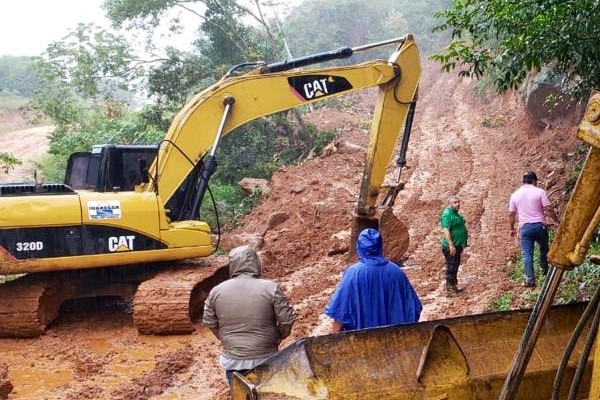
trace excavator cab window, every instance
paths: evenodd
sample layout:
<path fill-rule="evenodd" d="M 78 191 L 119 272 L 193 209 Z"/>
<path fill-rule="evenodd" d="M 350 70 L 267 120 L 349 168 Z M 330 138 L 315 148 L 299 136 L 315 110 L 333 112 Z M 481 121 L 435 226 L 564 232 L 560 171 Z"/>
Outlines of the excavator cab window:
<path fill-rule="evenodd" d="M 95 190 L 98 182 L 98 172 L 100 165 L 100 156 L 87 152 L 79 152 L 71 154 L 67 166 L 64 183 L 72 188 L 76 190 Z"/>
<path fill-rule="evenodd" d="M 128 145 L 100 145 L 94 147 L 91 152 L 85 152 L 75 153 L 70 156 L 65 177 L 65 184 L 76 190 L 94 190 L 98 192 L 104 192 L 117 190 L 122 191 L 133 191 L 135 187 L 146 180 L 147 168 L 143 167 L 152 163 L 158 151 L 158 147 L 153 145 L 142 146 Z"/>

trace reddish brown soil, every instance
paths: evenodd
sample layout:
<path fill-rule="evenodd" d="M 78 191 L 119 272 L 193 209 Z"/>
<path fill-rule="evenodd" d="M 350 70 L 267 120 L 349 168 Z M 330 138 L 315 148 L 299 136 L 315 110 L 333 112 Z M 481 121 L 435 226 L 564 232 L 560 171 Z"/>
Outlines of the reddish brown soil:
<path fill-rule="evenodd" d="M 0 399 L 4 399 L 8 397 L 9 393 L 12 391 L 13 387 L 8 375 L 8 370 L 7 365 L 0 361 Z"/>
<path fill-rule="evenodd" d="M 422 321 L 488 311 L 489 303 L 504 291 L 513 290 L 517 302 L 524 290 L 518 283 L 508 280 L 506 261 L 519 249 L 507 230 L 507 204 L 510 193 L 519 186 L 521 173 L 528 168 L 534 168 L 559 210 L 564 201 L 562 192 L 577 141 L 575 137 L 576 123 L 572 121 L 556 122 L 542 131 L 536 129 L 527 115 L 517 94 L 479 99 L 474 94 L 474 84 L 426 68 L 408 156 L 408 167 L 402 175 L 407 187 L 398 198 L 394 211 L 409 227 L 410 243 L 403 265 L 424 303 Z M 85 398 L 130 399 L 225 399 L 226 388 L 217 361 L 220 345 L 200 323 L 195 334 L 184 336 L 143 336 L 136 333 L 129 315 L 113 310 L 63 313 L 42 338 L 24 340 L 0 339 L 0 358 L 8 367 L 8 375 L 14 387 L 10 399 L 80 399 Z M 307 118 L 323 129 L 337 129 L 339 133 L 337 152 L 277 171 L 271 183 L 271 196 L 247 217 L 235 233 L 264 233 L 264 244 L 261 249 L 265 276 L 279 281 L 290 297 L 298 315 L 298 321 L 285 345 L 304 336 L 326 333 L 329 325 L 322 311 L 347 262 L 345 253 L 336 254 L 349 233 L 353 203 L 358 192 L 374 92 L 346 99 L 347 112 L 319 108 Z M 459 276 L 459 284 L 466 289 L 460 297 L 444 297 L 442 256 L 439 247 L 438 216 L 449 194 L 457 194 L 461 199 L 471 238 Z M 267 228 L 271 215 L 286 212 L 288 219 L 278 217 L 278 225 Z"/>

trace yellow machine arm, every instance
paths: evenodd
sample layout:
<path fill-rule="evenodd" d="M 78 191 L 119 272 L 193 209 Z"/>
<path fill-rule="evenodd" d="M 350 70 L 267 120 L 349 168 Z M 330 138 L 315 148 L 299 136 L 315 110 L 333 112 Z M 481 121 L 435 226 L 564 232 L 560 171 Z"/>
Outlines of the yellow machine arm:
<path fill-rule="evenodd" d="M 405 37 L 347 50 L 342 56 L 329 57 L 329 59 L 346 57 L 353 52 L 393 42 L 401 42 L 388 61 L 378 60 L 352 66 L 305 70 L 284 70 L 312 63 L 325 61 L 323 54 L 265 66 L 243 76 L 225 78 L 197 95 L 179 112 L 170 127 L 157 159 L 150 169 L 150 174 L 154 179 L 146 185 L 145 190 L 157 192 L 165 205 L 197 163 L 201 163 L 210 170 L 211 162 L 208 156 L 213 157 L 222 137 L 247 122 L 270 114 L 370 87 L 378 86 L 380 90 L 372 125 L 365 170 L 359 203 L 361 209 L 368 209 L 373 207 L 396 143 L 406 122 L 410 107 L 414 103 L 421 71 L 418 49 L 411 35 Z M 200 186 L 197 194 L 196 204 L 200 202 L 204 193 Z"/>

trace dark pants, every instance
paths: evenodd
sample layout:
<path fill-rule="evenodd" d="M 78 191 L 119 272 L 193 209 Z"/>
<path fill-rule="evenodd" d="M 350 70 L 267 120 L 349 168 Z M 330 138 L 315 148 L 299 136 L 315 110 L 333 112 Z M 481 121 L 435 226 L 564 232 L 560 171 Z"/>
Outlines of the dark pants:
<path fill-rule="evenodd" d="M 249 371 L 248 369 L 245 369 L 241 370 L 226 370 L 225 373 L 226 379 L 229 387 L 231 388 L 231 385 L 233 377 L 233 373 L 236 372 L 237 372 L 243 375 Z"/>
<path fill-rule="evenodd" d="M 539 245 L 540 251 L 540 267 L 542 274 L 546 274 L 548 270 L 548 266 L 547 255 L 549 250 L 548 239 L 548 231 L 546 226 L 542 223 L 525 223 L 520 229 L 520 244 L 522 252 L 525 278 L 528 283 L 535 283 L 535 276 L 533 262 L 534 245 L 536 241 Z"/>
<path fill-rule="evenodd" d="M 442 246 L 442 251 L 445 258 L 446 274 L 445 272 L 446 284 L 447 288 L 454 287 L 457 285 L 457 275 L 459 267 L 461 261 L 461 257 L 463 250 L 463 248 L 459 246 L 455 246 L 456 251 L 454 255 L 451 255 L 448 247 Z"/>

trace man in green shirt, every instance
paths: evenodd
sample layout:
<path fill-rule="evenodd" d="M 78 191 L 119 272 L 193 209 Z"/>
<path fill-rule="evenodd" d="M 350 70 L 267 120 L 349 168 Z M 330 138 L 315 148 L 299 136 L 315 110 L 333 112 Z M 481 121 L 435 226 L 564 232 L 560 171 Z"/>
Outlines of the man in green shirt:
<path fill-rule="evenodd" d="M 440 223 L 443 235 L 441 240 L 442 250 L 446 263 L 446 286 L 447 294 L 451 296 L 463 291 L 457 287 L 457 275 L 463 249 L 467 246 L 468 234 L 464 217 L 459 214 L 460 204 L 460 199 L 453 195 L 448 198 L 448 205 L 443 211 L 440 216 Z"/>

